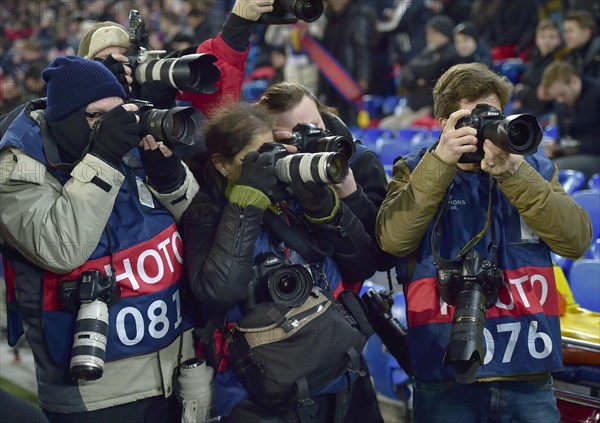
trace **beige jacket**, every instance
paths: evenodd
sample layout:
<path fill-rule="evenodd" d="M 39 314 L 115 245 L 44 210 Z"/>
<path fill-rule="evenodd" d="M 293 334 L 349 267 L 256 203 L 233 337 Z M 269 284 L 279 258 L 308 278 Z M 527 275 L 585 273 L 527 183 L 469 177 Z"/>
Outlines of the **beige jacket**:
<path fill-rule="evenodd" d="M 444 162 L 433 153 L 427 152 L 412 173 L 406 162 L 401 159 L 394 165 L 392 181 L 388 184 L 388 193 L 378 213 L 376 232 L 378 242 L 383 250 L 400 257 L 407 256 L 418 248 L 424 235 L 457 171 L 457 167 Z M 592 242 L 592 231 L 590 217 L 563 189 L 558 180 L 557 169 L 549 183 L 528 163 L 524 160 L 514 175 L 499 185 L 501 191 L 519 212 L 525 223 L 557 254 L 570 259 L 577 259 L 586 252 Z"/>

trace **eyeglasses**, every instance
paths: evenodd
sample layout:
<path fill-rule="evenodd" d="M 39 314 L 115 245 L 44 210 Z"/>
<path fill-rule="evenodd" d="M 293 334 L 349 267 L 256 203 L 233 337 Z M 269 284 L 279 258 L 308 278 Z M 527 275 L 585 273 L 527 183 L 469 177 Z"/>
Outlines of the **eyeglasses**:
<path fill-rule="evenodd" d="M 101 111 L 95 112 L 91 112 L 85 111 L 85 117 L 92 120 L 100 118 L 105 114 L 108 112 L 99 112 Z"/>

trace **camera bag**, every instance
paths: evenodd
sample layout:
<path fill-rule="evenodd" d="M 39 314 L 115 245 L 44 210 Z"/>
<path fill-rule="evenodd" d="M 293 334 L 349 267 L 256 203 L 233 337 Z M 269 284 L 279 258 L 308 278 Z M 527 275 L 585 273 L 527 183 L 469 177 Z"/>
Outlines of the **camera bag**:
<path fill-rule="evenodd" d="M 348 375 L 352 372 L 361 374 L 359 359 L 368 338 L 373 332 L 367 320 L 359 298 L 351 292 L 343 297 L 348 301 L 340 303 L 330 299 L 322 290 L 315 288 L 302 305 L 290 308 L 273 302 L 261 302 L 243 318 L 234 325 L 228 344 L 231 365 L 244 386 L 250 393 L 255 402 L 266 405 L 279 405 L 306 398 L 328 385 L 344 374 Z"/>

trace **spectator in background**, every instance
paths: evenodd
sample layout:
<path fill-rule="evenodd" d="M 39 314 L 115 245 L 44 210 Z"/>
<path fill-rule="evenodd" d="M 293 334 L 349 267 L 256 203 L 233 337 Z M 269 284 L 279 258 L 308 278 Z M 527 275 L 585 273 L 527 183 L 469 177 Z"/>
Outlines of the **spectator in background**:
<path fill-rule="evenodd" d="M 554 102 L 554 111 L 557 116 L 558 124 L 559 140 L 548 145 L 548 154 L 561 169 L 573 169 L 583 171 L 588 178 L 593 174 L 600 172 L 600 81 L 585 75 L 580 75 L 571 64 L 565 61 L 555 61 L 544 70 L 540 87 L 538 91 L 538 97 Z"/>
<path fill-rule="evenodd" d="M 529 55 L 534 43 L 534 36 L 535 26 L 538 21 L 538 4 L 536 0 L 474 0 L 472 21 L 476 23 L 479 31 L 490 47 L 493 60 L 501 60 L 519 57 L 525 62 L 529 60 Z"/>
<path fill-rule="evenodd" d="M 196 6 L 193 7 L 186 17 L 187 28 L 191 30 L 193 42 L 197 43 L 201 43 L 206 40 L 216 37 L 220 31 L 225 21 L 225 17 L 223 11 L 218 7 L 219 1 L 214 1 L 205 1 Z"/>
<path fill-rule="evenodd" d="M 378 127 L 395 130 L 410 126 L 415 119 L 425 116 L 431 116 L 433 112 L 433 87 L 437 79 L 450 67 L 460 61 L 452 41 L 454 24 L 448 17 L 442 15 L 431 18 L 426 25 L 426 35 L 427 45 L 425 49 L 401 69 L 401 77 L 400 93 L 407 96 L 407 108 L 399 115 L 393 115 L 383 118 Z"/>
<path fill-rule="evenodd" d="M 23 95 L 22 102 L 27 102 L 37 98 L 46 97 L 46 84 L 42 77 L 42 69 L 36 66 L 31 66 L 25 73 L 23 85 L 24 85 Z"/>
<path fill-rule="evenodd" d="M 543 72 L 547 66 L 555 60 L 559 60 L 565 57 L 567 51 L 562 42 L 560 30 L 556 21 L 549 19 L 543 19 L 538 24 L 536 28 L 536 46 L 532 53 L 531 61 L 521 76 L 520 81 L 516 86 L 516 99 L 514 103 L 512 113 L 530 113 L 539 117 L 552 111 L 552 102 L 541 100 L 537 97 L 537 91 L 541 81 Z"/>
<path fill-rule="evenodd" d="M 327 20 L 322 40 L 322 44 L 329 52 L 349 73 L 355 80 L 365 93 L 370 89 L 368 84 L 371 76 L 371 59 L 370 50 L 376 43 L 376 33 L 375 28 L 376 14 L 373 8 L 367 3 L 356 0 L 325 0 L 324 4 Z M 333 84 L 326 80 L 321 73 L 318 94 L 323 96 L 325 103 L 339 110 L 340 116 L 345 123 L 351 126 L 356 126 L 357 112 L 355 105 L 344 99 L 335 88 Z"/>
<path fill-rule="evenodd" d="M 408 63 L 426 47 L 425 27 L 428 20 L 434 15 L 430 8 L 428 8 L 426 2 L 421 1 L 401 0 L 395 0 L 393 8 L 386 9 L 383 13 L 387 19 L 378 21 L 376 25 L 377 31 L 381 33 L 391 32 L 392 36 L 390 49 L 393 63 L 402 67 Z"/>
<path fill-rule="evenodd" d="M 573 10 L 566 13 L 563 22 L 563 34 L 566 45 L 570 50 L 565 60 L 571 63 L 580 74 L 589 76 L 593 78 L 600 79 L 600 35 L 596 35 L 596 24 L 593 17 L 588 11 L 580 10 Z"/>
<path fill-rule="evenodd" d="M 22 104 L 23 100 L 23 87 L 17 76 L 11 73 L 8 73 L 0 76 L 0 116 L 8 113 Z"/>
<path fill-rule="evenodd" d="M 193 30 L 185 25 L 180 18 L 180 16 L 174 12 L 166 11 L 161 15 L 160 22 L 160 31 L 162 34 L 163 47 L 168 54 L 180 48 L 182 42 L 191 43 L 194 35 Z"/>
<path fill-rule="evenodd" d="M 489 46 L 487 44 L 479 35 L 474 25 L 470 22 L 462 22 L 455 27 L 453 31 L 454 45 L 459 58 L 460 63 L 470 63 L 475 62 L 482 63 L 491 69 L 492 67 L 492 60 Z"/>

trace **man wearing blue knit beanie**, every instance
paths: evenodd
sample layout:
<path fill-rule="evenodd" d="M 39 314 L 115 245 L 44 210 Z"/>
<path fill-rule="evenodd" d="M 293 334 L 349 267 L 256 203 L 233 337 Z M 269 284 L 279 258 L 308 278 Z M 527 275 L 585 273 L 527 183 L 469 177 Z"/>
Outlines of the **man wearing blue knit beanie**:
<path fill-rule="evenodd" d="M 78 57 L 68 56 L 56 58 L 42 74 L 48 85 L 47 101 L 33 101 L 25 106 L 0 140 L 0 250 L 3 256 L 11 301 L 9 344 L 13 345 L 24 332 L 34 355 L 40 406 L 51 422 L 147 422 L 181 422 L 181 407 L 173 392 L 173 381 L 179 362 L 194 357 L 191 331 L 193 324 L 184 293 L 185 280 L 181 240 L 175 224 L 199 188 L 186 166 L 164 146 L 159 146 L 151 135 L 141 138 L 135 104 L 124 104 L 125 92 L 113 74 L 100 63 Z"/>

